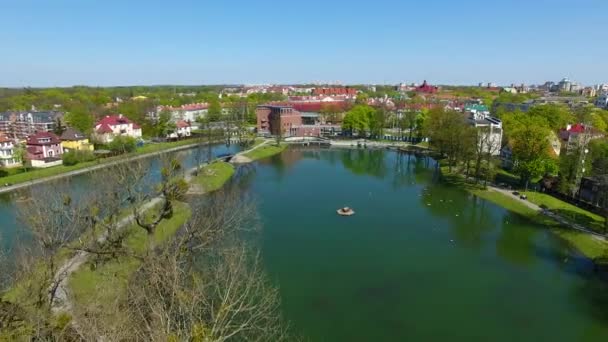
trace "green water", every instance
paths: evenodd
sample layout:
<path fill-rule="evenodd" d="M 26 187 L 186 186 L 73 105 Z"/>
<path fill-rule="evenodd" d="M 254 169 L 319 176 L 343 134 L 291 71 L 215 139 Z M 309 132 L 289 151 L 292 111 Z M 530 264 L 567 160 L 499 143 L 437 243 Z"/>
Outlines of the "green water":
<path fill-rule="evenodd" d="M 502 208 L 461 191 L 437 184 L 434 161 L 390 152 L 359 150 L 290 150 L 279 156 L 259 163 L 252 187 L 263 223 L 262 255 L 268 273 L 280 288 L 283 312 L 295 331 L 314 341 L 608 341 L 608 286 L 593 273 L 591 264 L 545 230 Z M 356 216 L 340 218 L 334 210 L 345 205 L 355 208 Z"/>

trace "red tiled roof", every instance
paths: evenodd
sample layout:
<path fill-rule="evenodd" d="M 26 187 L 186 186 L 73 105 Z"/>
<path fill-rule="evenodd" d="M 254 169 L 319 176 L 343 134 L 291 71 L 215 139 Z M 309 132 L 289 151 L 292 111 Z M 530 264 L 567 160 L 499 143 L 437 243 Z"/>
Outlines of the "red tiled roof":
<path fill-rule="evenodd" d="M 27 138 L 27 145 L 48 145 L 59 144 L 60 142 L 59 138 L 54 134 L 49 132 L 38 132 L 38 133 L 31 135 Z M 47 142 L 42 142 L 38 141 L 41 139 L 49 139 L 49 141 Z"/>
<path fill-rule="evenodd" d="M 95 130 L 99 133 L 113 133 L 113 131 L 109 124 L 104 123 L 98 128 Z"/>
<path fill-rule="evenodd" d="M 416 88 L 415 91 L 420 92 L 429 93 L 433 93 L 437 92 L 438 88 L 439 87 L 432 86 L 428 84 L 426 80 L 425 80 L 422 85 Z"/>
<path fill-rule="evenodd" d="M 96 126 L 99 125 L 105 125 L 114 126 L 124 124 L 128 124 L 132 123 L 128 118 L 124 116 L 119 114 L 120 115 L 114 115 L 106 116 L 99 121 Z"/>
<path fill-rule="evenodd" d="M 11 141 L 7 136 L 2 133 L 0 133 L 0 143 L 11 142 Z"/>
<path fill-rule="evenodd" d="M 357 90 L 353 88 L 343 87 L 336 87 L 334 88 L 315 88 L 313 91 L 313 95 L 317 96 L 320 95 L 356 95 L 357 91 Z"/>
<path fill-rule="evenodd" d="M 183 120 L 178 120 L 176 123 L 176 127 L 179 128 L 186 128 L 192 126 L 189 123 Z"/>

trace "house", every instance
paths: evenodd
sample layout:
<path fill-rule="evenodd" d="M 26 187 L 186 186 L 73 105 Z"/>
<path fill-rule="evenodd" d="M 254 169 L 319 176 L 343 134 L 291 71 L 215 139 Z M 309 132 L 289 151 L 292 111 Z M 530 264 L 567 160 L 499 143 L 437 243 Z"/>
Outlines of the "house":
<path fill-rule="evenodd" d="M 82 133 L 72 128 L 67 128 L 63 133 L 60 138 L 62 147 L 64 153 L 71 151 L 94 151 L 94 146 L 90 143 L 88 138 Z"/>
<path fill-rule="evenodd" d="M 571 151 L 579 147 L 588 144 L 590 140 L 602 138 L 605 136 L 604 133 L 590 126 L 579 123 L 574 125 L 569 125 L 565 128 L 561 129 L 559 135 L 563 145 L 566 149 L 567 152 Z"/>
<path fill-rule="evenodd" d="M 93 136 L 96 140 L 102 143 L 110 143 L 117 136 L 126 136 L 136 138 L 142 138 L 142 132 L 141 127 L 121 114 L 115 115 L 107 116 L 100 120 L 95 126 Z"/>
<path fill-rule="evenodd" d="M 189 122 L 182 120 L 178 120 L 175 124 L 176 128 L 175 130 L 167 135 L 167 138 L 172 139 L 187 137 L 191 136 L 191 125 Z"/>
<path fill-rule="evenodd" d="M 175 122 L 182 120 L 190 123 L 192 129 L 198 129 L 199 127 L 197 122 L 199 118 L 205 118 L 208 112 L 209 104 L 207 103 L 191 103 L 193 104 L 188 104 L 177 107 L 165 106 L 158 106 L 155 112 L 150 113 L 150 118 L 154 121 L 158 120 L 161 112 L 166 111 L 171 114 L 171 119 Z"/>
<path fill-rule="evenodd" d="M 608 92 L 604 93 L 603 93 L 598 96 L 595 102 L 595 105 L 600 108 L 607 109 L 608 109 Z"/>
<path fill-rule="evenodd" d="M 36 167 L 43 168 L 52 166 L 61 165 L 62 161 L 61 157 L 63 153 L 60 139 L 55 134 L 48 132 L 39 132 L 28 137 L 26 142 L 27 150 L 27 159 L 32 167 Z"/>
<path fill-rule="evenodd" d="M 331 88 L 315 88 L 312 92 L 313 96 L 339 96 L 337 95 L 345 96 L 352 99 L 356 97 L 357 93 L 357 89 L 348 87 L 335 87 Z"/>
<path fill-rule="evenodd" d="M 0 167 L 7 168 L 15 167 L 21 165 L 20 161 L 15 157 L 15 147 L 12 140 L 5 135 L 0 132 Z"/>

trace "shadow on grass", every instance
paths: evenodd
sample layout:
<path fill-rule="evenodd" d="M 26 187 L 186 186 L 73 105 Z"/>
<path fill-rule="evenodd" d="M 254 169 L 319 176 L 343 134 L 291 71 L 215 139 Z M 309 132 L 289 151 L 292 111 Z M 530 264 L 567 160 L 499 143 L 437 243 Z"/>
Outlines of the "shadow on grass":
<path fill-rule="evenodd" d="M 572 222 L 576 222 L 593 230 L 601 234 L 605 233 L 604 226 L 603 222 L 601 222 L 586 214 L 566 209 L 561 208 L 559 209 L 554 209 L 551 211 L 567 219 Z"/>

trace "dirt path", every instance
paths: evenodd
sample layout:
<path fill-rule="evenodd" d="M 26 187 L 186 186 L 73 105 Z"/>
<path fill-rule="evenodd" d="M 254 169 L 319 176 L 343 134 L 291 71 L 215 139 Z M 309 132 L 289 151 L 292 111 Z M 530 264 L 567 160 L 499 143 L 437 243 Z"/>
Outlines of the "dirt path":
<path fill-rule="evenodd" d="M 233 156 L 230 162 L 236 164 L 243 164 L 252 162 L 252 159 L 244 155 L 255 150 L 269 143 L 272 140 L 265 140 L 265 141 L 258 145 L 257 145 L 250 149 L 245 151 L 242 151 Z"/>

